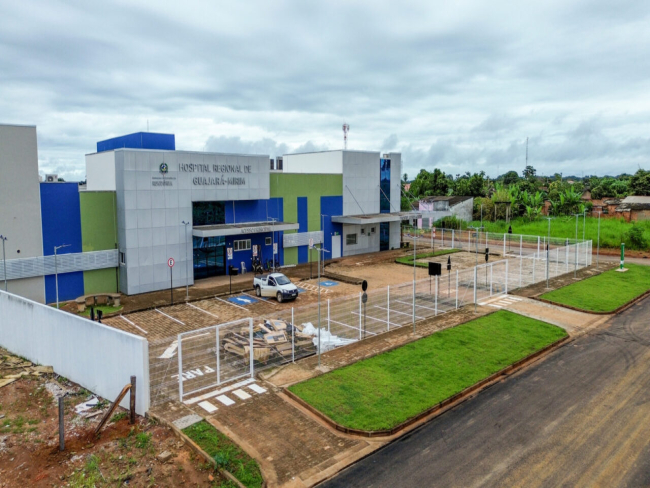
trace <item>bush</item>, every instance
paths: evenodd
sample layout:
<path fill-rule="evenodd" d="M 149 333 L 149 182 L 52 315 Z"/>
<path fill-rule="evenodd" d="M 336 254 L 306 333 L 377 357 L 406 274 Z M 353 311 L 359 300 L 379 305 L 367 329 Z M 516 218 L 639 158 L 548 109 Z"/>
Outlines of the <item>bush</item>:
<path fill-rule="evenodd" d="M 626 239 L 626 246 L 630 249 L 639 250 L 643 250 L 647 249 L 648 245 L 648 240 L 645 238 L 643 230 L 641 227 L 635 224 L 629 230 L 625 235 Z"/>

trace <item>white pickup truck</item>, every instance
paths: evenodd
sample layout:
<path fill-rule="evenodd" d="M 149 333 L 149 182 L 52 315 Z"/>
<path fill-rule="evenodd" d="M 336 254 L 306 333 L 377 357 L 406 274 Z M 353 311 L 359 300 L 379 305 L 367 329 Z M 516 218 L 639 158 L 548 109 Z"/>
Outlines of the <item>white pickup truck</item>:
<path fill-rule="evenodd" d="M 259 276 L 254 278 L 254 286 L 257 297 L 276 297 L 277 301 L 281 303 L 286 300 L 293 300 L 297 298 L 298 294 L 298 289 L 286 276 L 280 273 L 273 273 L 266 275 Z"/>

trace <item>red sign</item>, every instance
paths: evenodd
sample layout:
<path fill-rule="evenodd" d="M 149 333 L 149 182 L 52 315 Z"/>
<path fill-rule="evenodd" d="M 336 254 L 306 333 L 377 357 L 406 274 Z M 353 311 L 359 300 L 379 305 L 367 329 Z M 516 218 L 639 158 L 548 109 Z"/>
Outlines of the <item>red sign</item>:
<path fill-rule="evenodd" d="M 168 261 L 168 265 L 170 268 L 174 266 L 175 262 L 173 258 L 169 258 Z"/>
<path fill-rule="evenodd" d="M 435 238 L 436 236 L 436 229 L 434 226 L 432 229 L 432 237 Z"/>

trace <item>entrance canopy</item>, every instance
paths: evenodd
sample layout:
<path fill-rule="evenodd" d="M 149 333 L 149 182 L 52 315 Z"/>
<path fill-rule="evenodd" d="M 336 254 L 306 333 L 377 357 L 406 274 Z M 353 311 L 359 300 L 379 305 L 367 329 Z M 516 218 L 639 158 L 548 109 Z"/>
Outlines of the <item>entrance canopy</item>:
<path fill-rule="evenodd" d="M 418 219 L 422 217 L 422 214 L 418 212 L 394 212 L 390 213 L 366 214 L 359 215 L 341 216 L 333 216 L 331 220 L 336 223 L 354 225 L 374 224 L 388 222 L 398 222 L 408 220 Z"/>
<path fill-rule="evenodd" d="M 268 233 L 278 231 L 295 230 L 299 229 L 299 223 L 277 222 L 249 222 L 245 223 L 240 223 L 213 225 L 193 226 L 192 236 L 203 238 L 208 237 L 228 236 L 248 234 Z"/>

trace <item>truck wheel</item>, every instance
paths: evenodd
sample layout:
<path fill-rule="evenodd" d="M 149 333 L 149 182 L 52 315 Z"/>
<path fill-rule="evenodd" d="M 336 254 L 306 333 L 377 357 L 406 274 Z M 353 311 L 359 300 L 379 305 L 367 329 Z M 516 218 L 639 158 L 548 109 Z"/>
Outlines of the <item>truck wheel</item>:
<path fill-rule="evenodd" d="M 281 303 L 282 303 L 283 299 L 282 298 L 282 293 L 280 292 L 278 292 L 276 296 L 278 302 Z"/>
<path fill-rule="evenodd" d="M 261 297 L 261 290 L 260 286 L 256 286 L 255 289 L 256 295 L 257 297 Z"/>

